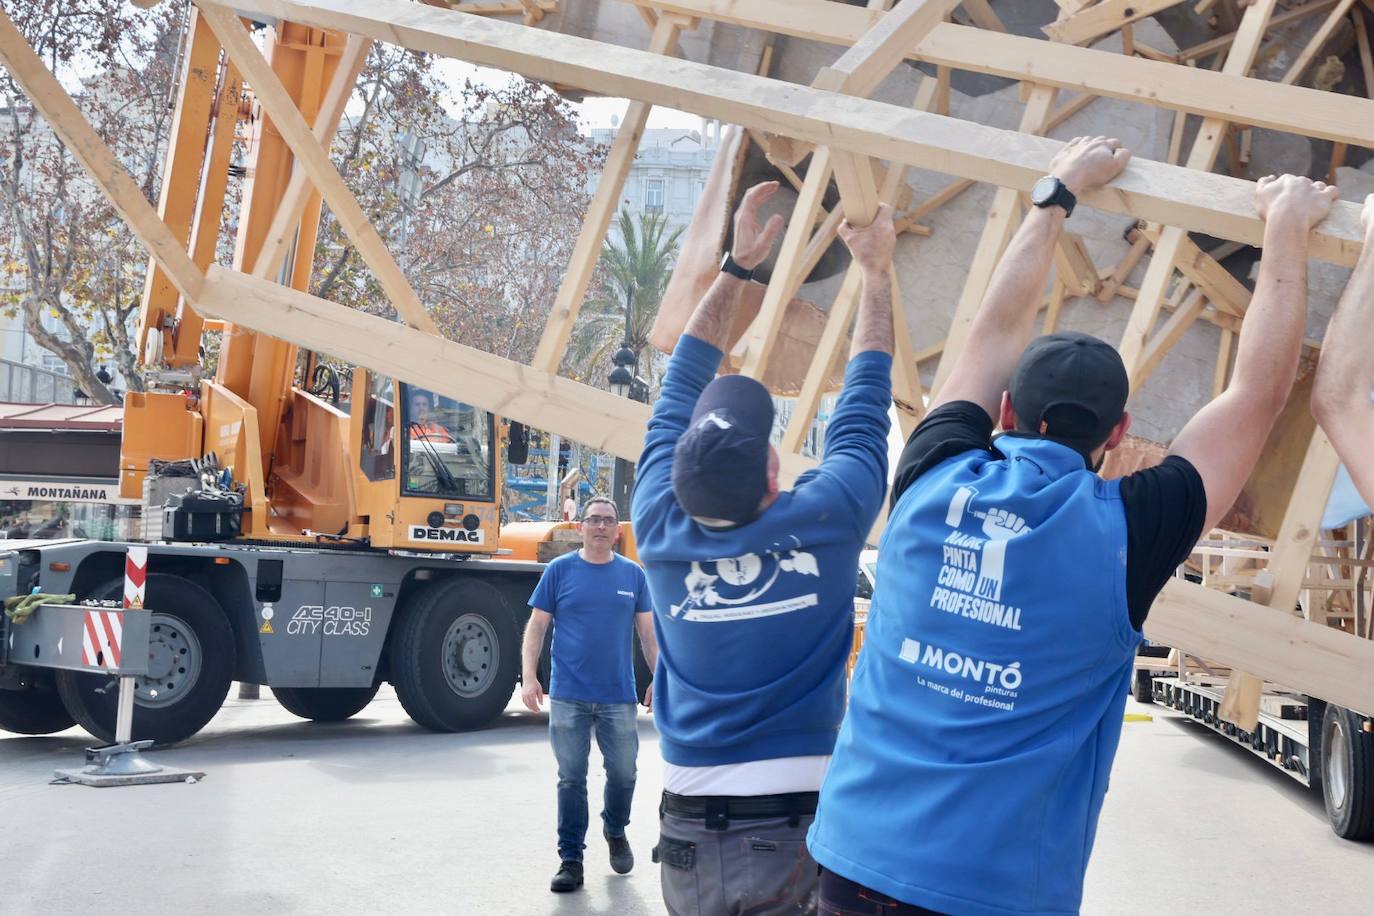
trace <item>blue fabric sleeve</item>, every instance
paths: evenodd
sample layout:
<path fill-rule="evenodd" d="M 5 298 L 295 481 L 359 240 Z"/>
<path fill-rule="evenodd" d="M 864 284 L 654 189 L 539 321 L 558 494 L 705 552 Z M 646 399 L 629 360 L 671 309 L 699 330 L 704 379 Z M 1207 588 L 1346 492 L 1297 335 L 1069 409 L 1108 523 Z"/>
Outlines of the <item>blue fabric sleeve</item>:
<path fill-rule="evenodd" d="M 636 563 L 635 567 L 636 579 L 636 596 L 635 601 L 636 613 L 651 613 L 653 608 L 645 574 L 642 567 Z"/>
<path fill-rule="evenodd" d="M 550 563 L 545 569 L 528 603 L 531 608 L 536 608 L 547 612 L 552 615 L 556 613 L 557 595 L 557 582 L 560 564 Z"/>
<path fill-rule="evenodd" d="M 826 430 L 823 460 L 811 480 L 824 480 L 836 488 L 852 513 L 859 535 L 867 535 L 880 510 L 887 487 L 889 410 L 892 401 L 891 384 L 892 356 L 880 351 L 865 351 L 852 358 L 847 366 L 843 389 Z"/>
<path fill-rule="evenodd" d="M 669 360 L 659 397 L 655 404 L 645 437 L 645 445 L 636 469 L 635 491 L 632 501 L 632 517 L 636 517 L 640 494 L 660 494 L 671 488 L 672 456 L 677 440 L 687 428 L 695 405 L 703 389 L 714 377 L 723 356 L 721 351 L 699 339 L 685 334 L 680 337 Z"/>

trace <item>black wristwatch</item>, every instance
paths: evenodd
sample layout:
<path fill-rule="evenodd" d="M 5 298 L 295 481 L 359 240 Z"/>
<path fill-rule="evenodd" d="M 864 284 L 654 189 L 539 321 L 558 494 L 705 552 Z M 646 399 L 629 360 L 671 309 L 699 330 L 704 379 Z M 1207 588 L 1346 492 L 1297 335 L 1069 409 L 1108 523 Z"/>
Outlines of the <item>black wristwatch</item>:
<path fill-rule="evenodd" d="M 1043 208 L 1053 206 L 1061 206 L 1065 211 L 1066 215 L 1071 215 L 1076 204 L 1076 197 L 1064 184 L 1061 180 L 1053 176 L 1045 176 L 1036 182 L 1031 192 L 1031 200 L 1034 206 Z"/>
<path fill-rule="evenodd" d="M 721 265 L 720 270 L 747 282 L 753 280 L 754 276 L 754 270 L 750 269 L 745 269 L 734 260 L 730 252 L 727 251 Z"/>

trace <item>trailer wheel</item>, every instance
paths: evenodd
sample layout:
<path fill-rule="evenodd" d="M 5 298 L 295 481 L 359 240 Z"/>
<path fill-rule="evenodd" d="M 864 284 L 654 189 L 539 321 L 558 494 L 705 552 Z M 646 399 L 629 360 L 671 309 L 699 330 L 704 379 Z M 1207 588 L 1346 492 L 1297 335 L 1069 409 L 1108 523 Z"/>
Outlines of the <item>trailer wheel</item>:
<path fill-rule="evenodd" d="M 488 583 L 462 578 L 452 578 L 436 583 L 415 595 L 402 612 L 389 649 L 391 678 L 402 706 L 413 720 L 429 730 L 446 732 L 483 728 L 501 714 L 513 694 L 519 669 L 519 642 L 514 620 L 499 592 Z"/>
<path fill-rule="evenodd" d="M 1153 690 L 1153 676 L 1151 671 L 1147 669 L 1137 669 L 1134 674 L 1131 695 L 1140 704 L 1150 704 L 1154 703 Z"/>
<path fill-rule="evenodd" d="M 1334 831 L 1344 839 L 1363 840 L 1374 838 L 1374 734 L 1363 731 L 1360 718 L 1350 711 L 1332 704 L 1327 704 L 1322 724 L 1322 788 L 1328 819 Z"/>
<path fill-rule="evenodd" d="M 51 688 L 35 687 L 27 690 L 0 690 L 0 730 L 26 735 L 47 735 L 65 730 L 77 723 L 67 711 L 57 691 Z"/>
<path fill-rule="evenodd" d="M 339 722 L 350 718 L 365 708 L 371 702 L 379 688 L 379 684 L 368 688 L 272 688 L 273 695 L 286 710 L 301 718 L 319 722 Z"/>
<path fill-rule="evenodd" d="M 152 739 L 157 746 L 172 745 L 194 735 L 212 719 L 222 705 L 232 681 L 236 656 L 233 632 L 219 602 L 201 586 L 175 575 L 149 574 L 146 586 L 146 604 L 150 611 L 149 675 L 137 678 L 132 731 L 133 740 Z M 58 670 L 56 675 L 59 692 L 67 709 L 77 723 L 101 741 L 113 742 L 117 711 L 118 679 L 107 675 Z M 107 582 L 88 597 L 117 600 L 123 593 L 123 578 Z"/>

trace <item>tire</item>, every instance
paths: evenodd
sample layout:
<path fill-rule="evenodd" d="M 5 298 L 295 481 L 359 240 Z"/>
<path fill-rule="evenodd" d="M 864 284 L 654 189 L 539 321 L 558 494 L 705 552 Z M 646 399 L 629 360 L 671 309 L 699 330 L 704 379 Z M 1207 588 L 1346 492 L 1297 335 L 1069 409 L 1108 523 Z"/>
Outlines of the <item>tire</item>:
<path fill-rule="evenodd" d="M 66 730 L 76 724 L 75 720 L 67 711 L 56 689 L 35 687 L 23 690 L 0 690 L 0 730 L 26 735 L 46 735 Z"/>
<path fill-rule="evenodd" d="M 197 584 L 175 575 L 149 574 L 146 586 L 146 604 L 153 616 L 150 625 L 150 676 L 138 678 L 131 734 L 134 740 L 151 739 L 156 746 L 171 745 L 191 737 L 207 724 L 221 708 L 234 676 L 236 653 L 233 633 L 222 607 L 211 594 Z M 105 743 L 114 741 L 118 687 L 117 677 L 60 670 L 56 674 L 59 692 L 69 714 L 86 730 Z M 112 580 L 87 597 L 102 599 L 119 598 L 123 593 L 123 578 Z"/>
<path fill-rule="evenodd" d="M 350 718 L 365 708 L 371 702 L 379 688 L 379 684 L 368 688 L 272 688 L 272 692 L 282 707 L 298 717 L 318 722 L 339 722 Z"/>
<path fill-rule="evenodd" d="M 1332 704 L 1327 704 L 1322 723 L 1322 765 L 1321 784 L 1328 819 L 1334 831 L 1343 838 L 1353 840 L 1374 840 L 1374 734 L 1363 731 L 1361 718 L 1350 711 Z"/>
<path fill-rule="evenodd" d="M 1153 692 L 1153 679 L 1152 672 L 1147 669 L 1136 669 L 1132 686 L 1131 695 L 1140 704 L 1150 704 L 1154 703 Z"/>
<path fill-rule="evenodd" d="M 497 718 L 511 700 L 519 671 L 519 639 L 513 618 L 499 592 L 488 583 L 460 577 L 438 582 L 417 593 L 403 610 L 391 640 L 389 660 L 391 679 L 403 708 L 414 721 L 431 731 L 450 732 L 482 728 Z"/>

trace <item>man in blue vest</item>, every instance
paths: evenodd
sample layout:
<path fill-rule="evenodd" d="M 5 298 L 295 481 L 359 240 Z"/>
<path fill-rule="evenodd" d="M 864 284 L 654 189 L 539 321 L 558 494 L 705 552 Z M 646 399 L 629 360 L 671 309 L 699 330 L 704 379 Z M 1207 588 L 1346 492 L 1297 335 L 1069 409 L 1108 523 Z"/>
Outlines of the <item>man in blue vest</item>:
<path fill-rule="evenodd" d="M 770 395 L 758 381 L 740 376 L 715 377 L 746 282 L 771 249 L 783 222 L 779 215 L 760 228 L 756 213 L 778 185 L 771 181 L 748 190 L 737 213 L 731 252 L 675 348 L 650 422 L 631 507 L 638 552 L 649 580 L 660 652 L 655 682 L 655 713 L 665 765 L 658 860 L 665 903 L 670 914 L 814 913 L 817 871 L 803 843 L 843 713 L 845 664 L 851 647 L 857 560 L 885 495 L 892 339 L 891 260 L 895 237 L 890 208 L 883 207 L 871 227 L 839 230 L 864 276 L 844 389 L 828 423 L 821 465 L 799 476 L 791 490 L 780 490 L 778 455 L 769 442 L 775 416 Z"/>
<path fill-rule="evenodd" d="M 909 441 L 895 472 L 893 506 L 879 549 L 877 584 L 845 719 L 808 843 L 822 868 L 820 913 L 1075 914 L 1119 735 L 1134 655 L 1151 602 L 1203 531 L 1217 522 L 1240 492 L 1294 382 L 1305 321 L 1307 235 L 1329 210 L 1335 190 L 1293 175 L 1259 182 L 1256 205 L 1265 222 L 1264 256 L 1229 388 L 1185 424 L 1162 465 L 1110 483 L 1093 473 L 1129 428 L 1127 372 L 1114 348 L 1087 335 L 1062 333 L 1030 340 L 1058 234 L 1078 196 L 1116 178 L 1130 158 L 1118 141 L 1098 137 L 1068 143 L 1032 194 L 1033 206 L 999 265 L 952 372 Z M 993 442 L 994 417 L 1007 432 Z"/>

